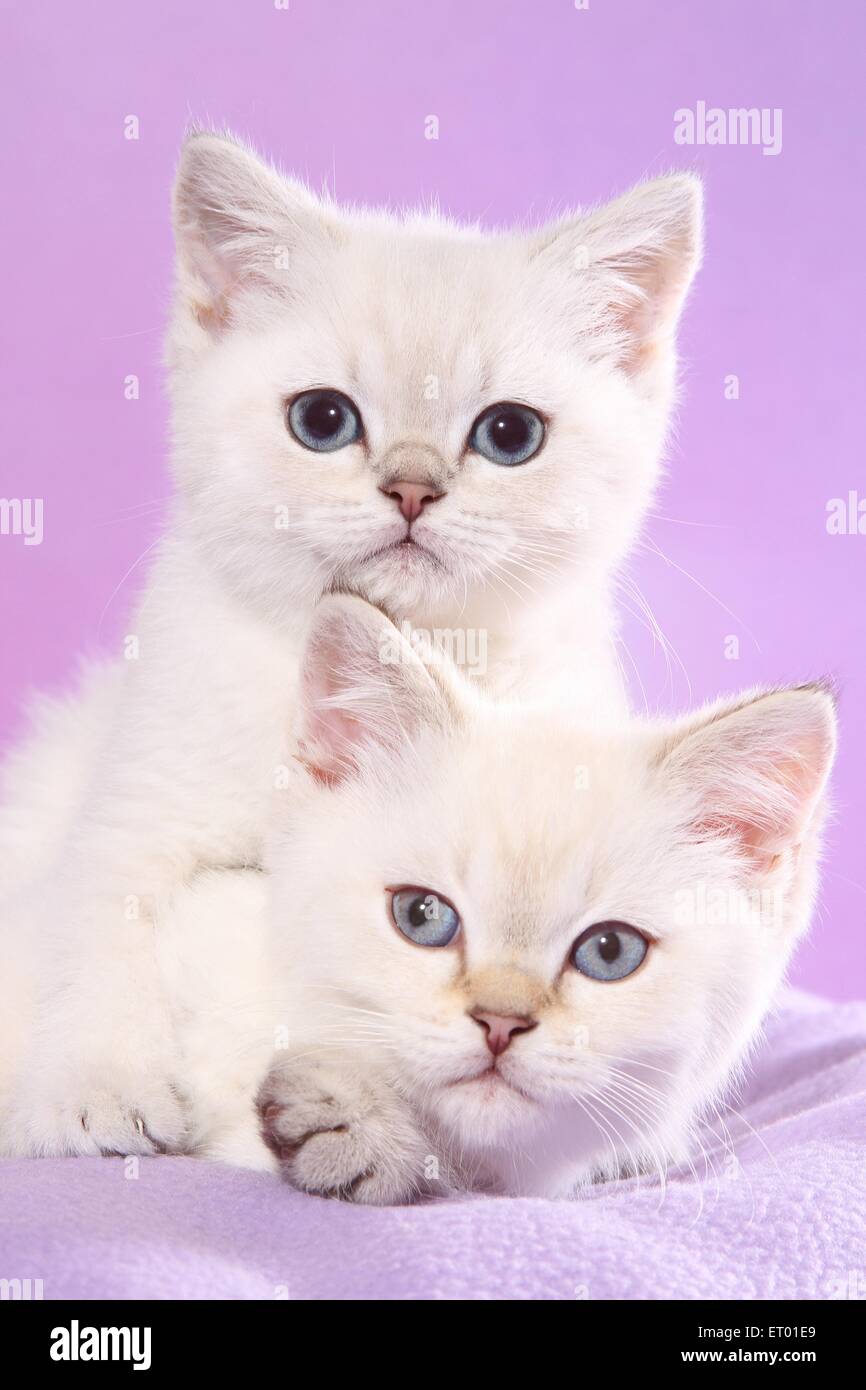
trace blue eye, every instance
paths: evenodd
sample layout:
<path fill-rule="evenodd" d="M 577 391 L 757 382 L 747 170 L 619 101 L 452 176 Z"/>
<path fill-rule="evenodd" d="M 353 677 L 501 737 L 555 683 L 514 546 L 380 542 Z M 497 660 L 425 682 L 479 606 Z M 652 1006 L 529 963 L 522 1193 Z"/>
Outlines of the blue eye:
<path fill-rule="evenodd" d="M 408 888 L 394 891 L 391 897 L 391 912 L 394 923 L 402 934 L 411 941 L 421 946 L 438 947 L 446 946 L 455 938 L 460 926 L 460 917 L 448 901 L 437 894 L 425 889 Z"/>
<path fill-rule="evenodd" d="M 491 406 L 480 415 L 473 425 L 469 438 L 469 447 L 492 462 L 504 466 L 514 466 L 526 462 L 540 450 L 545 438 L 545 426 L 541 417 L 531 408 L 514 403 L 505 402 Z"/>
<path fill-rule="evenodd" d="M 290 403 L 287 413 L 288 425 L 297 440 L 308 449 L 320 452 L 331 452 L 342 448 L 362 437 L 363 429 L 359 412 L 352 401 L 341 392 L 329 389 L 317 389 L 302 393 Z"/>
<path fill-rule="evenodd" d="M 645 958 L 649 944 L 646 938 L 635 928 L 625 923 L 611 921 L 594 925 L 581 934 L 572 948 L 571 959 L 576 969 L 582 974 L 596 980 L 608 982 L 622 979 L 633 973 Z"/>

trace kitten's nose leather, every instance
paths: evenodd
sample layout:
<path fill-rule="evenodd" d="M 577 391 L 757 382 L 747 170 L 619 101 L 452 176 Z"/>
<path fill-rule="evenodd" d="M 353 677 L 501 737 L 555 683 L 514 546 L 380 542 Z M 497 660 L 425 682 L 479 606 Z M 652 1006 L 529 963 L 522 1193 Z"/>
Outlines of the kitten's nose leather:
<path fill-rule="evenodd" d="M 525 1016 L 500 1015 L 480 1010 L 472 1010 L 470 1016 L 485 1030 L 487 1046 L 493 1055 L 497 1056 L 506 1050 L 515 1035 L 530 1031 L 537 1026 L 536 1021 Z"/>
<path fill-rule="evenodd" d="M 426 504 L 439 499 L 444 494 L 431 484 L 411 481 L 397 480 L 379 489 L 386 495 L 395 499 L 404 517 L 410 524 L 418 517 Z"/>

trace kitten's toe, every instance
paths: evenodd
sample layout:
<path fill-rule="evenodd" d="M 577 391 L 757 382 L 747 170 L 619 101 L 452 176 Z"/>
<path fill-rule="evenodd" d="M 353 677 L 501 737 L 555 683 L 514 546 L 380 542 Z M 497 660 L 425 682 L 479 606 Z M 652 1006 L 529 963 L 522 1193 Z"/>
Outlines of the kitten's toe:
<path fill-rule="evenodd" d="M 187 1120 L 183 1103 L 173 1087 L 167 1085 L 155 1094 L 137 1096 L 135 1100 L 111 1094 L 91 1097 L 81 1115 L 82 1127 L 103 1156 L 140 1154 L 153 1155 L 183 1152 L 185 1145 Z"/>
<path fill-rule="evenodd" d="M 424 1169 L 423 1141 L 397 1105 L 381 1099 L 377 1105 L 369 1091 L 359 1088 L 339 1097 L 330 1089 L 282 1078 L 265 1086 L 258 1103 L 264 1139 L 279 1160 L 282 1173 L 293 1186 L 311 1193 L 354 1202 L 381 1205 L 412 1200 L 422 1188 Z"/>
<path fill-rule="evenodd" d="M 118 1088 L 98 1084 L 80 1089 L 77 1094 L 70 1088 L 59 1094 L 29 1096 L 26 1105 L 19 1102 L 9 1116 L 8 1148 L 10 1152 L 39 1156 L 144 1156 L 183 1151 L 187 1132 L 187 1116 L 183 1100 L 170 1082 L 155 1084 L 150 1080 L 142 1080 L 141 1085 Z"/>

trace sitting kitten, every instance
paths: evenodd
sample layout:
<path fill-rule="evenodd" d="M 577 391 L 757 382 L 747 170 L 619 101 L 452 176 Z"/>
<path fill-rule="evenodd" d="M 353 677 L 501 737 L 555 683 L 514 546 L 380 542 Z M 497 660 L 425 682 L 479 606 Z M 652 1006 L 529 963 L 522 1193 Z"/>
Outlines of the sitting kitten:
<path fill-rule="evenodd" d="M 158 934 L 161 969 L 174 1006 L 181 1066 L 175 1079 L 190 1101 L 192 1147 L 209 1156 L 264 1167 L 276 1161 L 295 1186 L 365 1202 L 392 1202 L 457 1185 L 515 1194 L 566 1196 L 590 1181 L 685 1160 L 695 1125 L 741 1067 L 809 915 L 814 892 L 824 792 L 836 742 L 833 701 L 820 686 L 746 694 L 668 724 L 610 723 L 482 698 L 438 659 L 422 658 L 381 613 L 358 599 L 335 596 L 318 608 L 303 671 L 299 765 L 268 876 L 253 871 L 207 872 L 178 895 Z M 253 1099 L 266 1072 L 258 1101 L 268 1150 L 257 1133 Z"/>
<path fill-rule="evenodd" d="M 607 595 L 609 577 L 634 535 L 653 489 L 673 392 L 675 324 L 700 254 L 700 193 L 695 179 L 684 174 L 648 183 L 606 207 L 530 233 L 486 234 L 439 218 L 342 210 L 282 177 L 233 141 L 201 133 L 184 147 L 176 188 L 177 300 L 169 344 L 178 496 L 132 631 L 141 659 L 92 674 L 80 701 L 46 712 L 40 735 L 9 766 L 0 822 L 0 893 L 18 934 L 38 937 L 44 961 L 36 1004 L 38 1025 L 9 1120 L 22 1151 L 36 1153 L 146 1152 L 183 1143 L 186 1116 L 174 1089 L 169 1006 L 156 970 L 154 931 L 180 888 L 204 868 L 259 864 L 275 777 L 288 757 L 285 711 L 312 607 L 322 594 L 352 588 L 422 627 L 485 635 L 485 685 L 622 707 Z"/>

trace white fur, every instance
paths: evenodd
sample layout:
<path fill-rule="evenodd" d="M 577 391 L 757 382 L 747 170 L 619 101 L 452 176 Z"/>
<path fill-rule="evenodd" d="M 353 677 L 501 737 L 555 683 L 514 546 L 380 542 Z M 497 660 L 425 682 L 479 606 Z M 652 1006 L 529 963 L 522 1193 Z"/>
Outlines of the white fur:
<path fill-rule="evenodd" d="M 404 643 L 384 615 L 356 598 L 332 598 L 319 605 L 304 666 L 298 735 L 301 756 L 276 817 L 267 875 L 258 870 L 206 870 L 176 892 L 157 921 L 155 964 L 165 998 L 171 1084 L 183 1115 L 183 1148 L 213 1158 L 268 1169 L 280 1164 L 295 1185 L 374 1203 L 457 1186 L 563 1197 L 596 1178 L 687 1161 L 696 1123 L 722 1094 L 748 1052 L 796 942 L 807 928 L 814 891 L 824 793 L 836 739 L 832 699 L 820 688 L 754 692 L 660 726 L 565 713 L 479 696 L 438 657 Z M 609 920 L 629 922 L 654 940 L 636 974 L 611 984 L 588 979 L 569 964 L 570 947 L 587 926 Z M 10 1100 L 36 958 L 19 939 L 3 951 L 12 960 L 0 1096 L 0 1147 L 21 1148 L 21 1120 Z M 459 942 L 444 949 L 420 948 L 402 937 L 389 918 L 388 888 L 412 884 L 448 897 L 463 919 Z M 491 1060 L 471 1009 L 535 1018 L 538 1022 L 497 1060 L 499 1078 L 482 1077 Z M 157 1137 L 144 1099 L 127 1117 L 134 1149 Z M 677 909 L 683 896 L 698 904 L 710 894 L 727 906 L 722 915 L 688 922 Z M 89 1104 L 83 1134 L 90 1140 L 104 1117 Z M 398 662 L 380 661 L 385 638 L 402 652 Z M 270 1150 L 261 1139 L 255 1101 L 259 1090 Z M 763 893 L 757 917 L 740 911 Z"/>
<path fill-rule="evenodd" d="M 291 754 L 289 710 L 308 616 L 322 593 L 351 588 L 425 627 L 484 629 L 488 639 L 487 687 L 620 708 L 624 701 L 612 645 L 608 576 L 631 542 L 653 489 L 673 392 L 675 326 L 700 250 L 700 197 L 696 180 L 683 174 L 645 184 L 611 205 L 532 233 L 487 234 L 432 215 L 400 217 L 339 208 L 280 175 L 231 140 L 204 133 L 184 147 L 175 195 L 179 282 L 169 348 L 177 493 L 171 519 L 132 627 L 141 656 L 93 679 L 95 692 L 56 715 L 8 770 L 0 829 L 0 865 L 6 915 L 41 954 L 35 1039 L 21 1064 L 13 1108 L 18 1147 L 36 1153 L 142 1149 L 181 1142 L 184 1120 L 169 1080 L 168 1006 L 159 982 L 154 928 L 185 882 L 204 869 L 259 864 L 277 772 Z M 331 455 L 310 454 L 286 430 L 283 404 L 294 392 L 316 385 L 334 386 L 354 397 L 365 421 L 366 442 Z M 515 397 L 544 411 L 550 422 L 545 449 L 521 468 L 504 470 L 463 449 L 470 425 L 485 405 Z M 403 531 L 395 506 L 378 488 L 411 470 L 423 470 L 447 493 L 415 525 L 421 550 L 372 556 Z"/>
<path fill-rule="evenodd" d="M 834 754 L 835 718 L 832 700 L 821 687 L 757 692 L 718 703 L 674 724 L 658 726 L 558 714 L 542 719 L 536 707 L 473 698 L 440 667 L 407 655 L 400 667 L 377 664 L 383 618 L 354 599 L 324 605 L 310 647 L 305 728 L 317 731 L 306 755 L 315 775 L 295 789 L 283 838 L 273 855 L 273 930 L 299 1064 L 287 1061 L 270 1081 L 270 1097 L 282 1097 L 290 1128 L 304 1056 L 326 1057 L 359 1086 L 377 1075 L 409 1105 L 443 1174 L 462 1169 L 462 1181 L 509 1192 L 564 1195 L 596 1176 L 653 1168 L 687 1157 L 696 1122 L 722 1094 L 745 1057 L 812 909 L 825 784 Z M 588 925 L 611 920 L 628 922 L 655 940 L 640 970 L 622 981 L 600 984 L 569 965 L 570 946 Z M 446 897 L 462 915 L 462 941 L 445 949 L 421 948 L 404 940 L 389 919 L 386 888 L 411 884 Z M 501 1073 L 524 1097 L 489 1079 L 467 1081 L 491 1062 L 472 1008 L 538 1020 L 497 1059 Z M 423 1186 L 423 1173 L 411 1148 L 403 1195 Z M 307 1186 L 292 1153 L 288 1176 Z M 693 921 L 682 916 L 683 899 L 698 908 Z"/>

